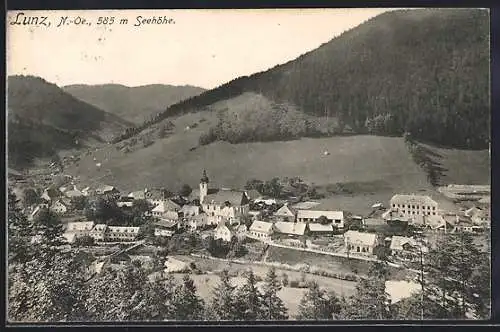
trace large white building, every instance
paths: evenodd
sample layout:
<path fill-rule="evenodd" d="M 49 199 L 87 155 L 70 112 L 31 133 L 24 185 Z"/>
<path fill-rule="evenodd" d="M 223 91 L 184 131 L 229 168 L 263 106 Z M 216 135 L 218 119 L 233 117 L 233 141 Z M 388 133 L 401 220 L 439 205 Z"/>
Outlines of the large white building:
<path fill-rule="evenodd" d="M 344 228 L 344 215 L 343 211 L 339 211 L 305 210 L 299 210 L 297 214 L 297 221 L 303 223 L 317 223 L 319 218 L 323 216 L 326 217 L 329 223 L 338 228 Z"/>
<path fill-rule="evenodd" d="M 438 203 L 428 196 L 424 195 L 405 195 L 397 194 L 392 197 L 390 201 L 390 208 L 395 209 L 403 215 L 404 217 L 412 219 L 418 216 L 434 216 L 438 214 Z"/>
<path fill-rule="evenodd" d="M 231 224 L 244 215 L 248 214 L 249 210 L 249 200 L 245 192 L 225 189 L 218 190 L 210 189 L 208 187 L 209 180 L 206 174 L 206 171 L 203 171 L 203 176 L 201 179 L 199 187 L 199 200 L 202 207 L 207 216 L 209 224 L 217 225 L 225 220 L 229 220 Z"/>

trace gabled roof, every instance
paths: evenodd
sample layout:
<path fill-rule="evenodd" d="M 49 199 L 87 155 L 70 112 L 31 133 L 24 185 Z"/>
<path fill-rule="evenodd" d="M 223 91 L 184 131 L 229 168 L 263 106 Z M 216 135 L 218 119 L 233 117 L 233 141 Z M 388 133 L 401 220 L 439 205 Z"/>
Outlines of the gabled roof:
<path fill-rule="evenodd" d="M 336 220 L 342 220 L 344 219 L 344 215 L 343 211 L 331 211 L 311 210 L 299 210 L 297 216 L 297 218 L 308 218 L 317 219 L 322 216 L 324 216 L 329 219 Z"/>
<path fill-rule="evenodd" d="M 410 194 L 412 195 L 402 194 L 396 194 L 390 200 L 391 204 L 413 204 L 411 203 L 417 204 L 435 206 L 437 205 L 437 202 L 433 200 L 430 196 L 424 195 L 418 195 Z"/>
<path fill-rule="evenodd" d="M 180 210 L 180 212 L 184 213 L 184 216 L 193 216 L 199 214 L 200 210 L 200 207 L 195 205 L 184 205 Z"/>
<path fill-rule="evenodd" d="M 145 199 L 146 197 L 144 190 L 138 190 L 140 191 L 135 191 L 128 194 L 128 197 L 131 197 L 138 200 L 139 199 Z"/>
<path fill-rule="evenodd" d="M 247 204 L 247 201 L 245 193 L 241 191 L 227 190 L 221 190 L 216 193 L 207 195 L 204 199 L 203 203 L 208 204 L 213 204 L 224 205 L 227 201 L 232 206 L 239 206 Z"/>
<path fill-rule="evenodd" d="M 251 226 L 250 229 L 250 231 L 261 232 L 266 233 L 270 233 L 272 230 L 273 224 L 268 222 L 260 221 L 254 221 Z"/>
<path fill-rule="evenodd" d="M 96 190 L 100 192 L 105 193 L 110 192 L 114 190 L 118 191 L 114 186 L 108 185 L 101 185 L 103 186 L 99 186 Z"/>
<path fill-rule="evenodd" d="M 178 221 L 176 220 L 159 219 L 156 223 L 155 221 L 155 225 L 162 227 L 169 228 L 177 225 Z"/>
<path fill-rule="evenodd" d="M 257 190 L 253 189 L 245 191 L 245 192 L 249 200 L 253 201 L 257 199 L 262 197 L 262 193 L 261 195 Z"/>
<path fill-rule="evenodd" d="M 295 217 L 296 211 L 296 210 L 286 204 L 284 205 L 274 213 L 275 216 L 282 217 Z"/>
<path fill-rule="evenodd" d="M 163 200 L 151 211 L 154 212 L 165 213 L 169 211 L 174 212 L 178 211 L 180 208 L 181 207 L 174 202 L 168 199 L 165 200 Z"/>
<path fill-rule="evenodd" d="M 274 225 L 277 232 L 285 234 L 298 235 L 304 235 L 307 224 L 303 223 L 283 222 L 276 222 Z"/>
<path fill-rule="evenodd" d="M 362 245 L 373 246 L 376 244 L 377 238 L 377 234 L 373 233 L 367 233 L 350 230 L 344 234 L 344 237 L 348 243 L 353 244 L 358 244 Z"/>
<path fill-rule="evenodd" d="M 410 246 L 415 247 L 419 244 L 413 239 L 408 237 L 398 236 L 392 236 L 390 247 L 391 250 L 400 250 L 400 251 L 404 250 L 404 245 L 407 244 L 412 245 Z"/>
<path fill-rule="evenodd" d="M 71 198 L 75 197 L 79 197 L 83 196 L 83 193 L 81 191 L 74 189 L 70 189 L 72 190 L 66 190 L 64 193 L 65 196 Z"/>
<path fill-rule="evenodd" d="M 322 225 L 324 224 L 316 223 L 309 223 L 308 226 L 310 231 L 313 232 L 333 232 L 333 226 L 330 224 Z"/>

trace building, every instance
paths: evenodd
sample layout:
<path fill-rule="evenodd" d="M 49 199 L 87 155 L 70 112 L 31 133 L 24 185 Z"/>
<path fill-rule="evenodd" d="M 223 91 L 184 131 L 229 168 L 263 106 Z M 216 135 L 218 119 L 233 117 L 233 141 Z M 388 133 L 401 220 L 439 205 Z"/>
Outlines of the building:
<path fill-rule="evenodd" d="M 346 250 L 350 253 L 360 253 L 373 254 L 374 249 L 378 244 L 378 239 L 377 234 L 373 233 L 366 233 L 355 231 L 349 230 L 344 234 L 344 238 Z"/>
<path fill-rule="evenodd" d="M 117 202 L 117 206 L 120 207 L 132 207 L 134 203 L 134 199 L 131 197 L 125 196 L 127 197 L 121 197 Z"/>
<path fill-rule="evenodd" d="M 447 231 L 448 225 L 445 218 L 441 215 L 416 215 L 411 219 L 409 224 L 434 231 Z"/>
<path fill-rule="evenodd" d="M 331 234 L 334 232 L 332 224 L 324 224 L 314 223 L 310 223 L 306 226 L 308 226 L 308 229 L 311 235 Z"/>
<path fill-rule="evenodd" d="M 68 208 L 65 202 L 64 202 L 60 199 L 59 199 L 52 203 L 50 207 L 51 211 L 53 211 L 58 214 L 65 214 L 68 210 Z"/>
<path fill-rule="evenodd" d="M 214 237 L 215 240 L 220 239 L 221 239 L 226 242 L 230 242 L 232 238 L 235 234 L 224 224 L 226 223 L 220 223 L 215 230 Z"/>
<path fill-rule="evenodd" d="M 297 214 L 297 221 L 303 223 L 318 223 L 318 219 L 323 216 L 328 220 L 328 223 L 331 223 L 335 227 L 340 228 L 344 228 L 344 215 L 343 211 L 333 211 L 311 210 L 299 210 Z"/>
<path fill-rule="evenodd" d="M 263 197 L 262 196 L 257 190 L 253 189 L 245 191 L 245 193 L 246 195 L 249 200 L 249 201 L 254 202 L 259 199 Z"/>
<path fill-rule="evenodd" d="M 171 237 L 175 232 L 175 231 L 167 229 L 157 228 L 155 228 L 154 231 L 154 236 L 159 237 Z"/>
<path fill-rule="evenodd" d="M 209 189 L 208 186 L 209 180 L 206 174 L 206 171 L 203 171 L 203 175 L 200 181 L 199 196 L 199 200 L 202 206 L 203 211 L 207 214 L 209 224 L 217 225 L 222 221 L 228 219 L 232 224 L 242 216 L 248 214 L 249 208 L 249 200 L 245 193 L 246 192 L 225 189 L 217 190 Z"/>
<path fill-rule="evenodd" d="M 405 217 L 412 219 L 416 216 L 433 216 L 438 215 L 438 203 L 428 196 L 424 195 L 405 195 L 397 194 L 392 197 L 390 201 L 390 206 L 392 209 L 396 209 Z"/>
<path fill-rule="evenodd" d="M 139 227 L 114 226 L 108 226 L 105 235 L 105 239 L 109 241 L 132 241 L 136 239 L 139 233 Z"/>
<path fill-rule="evenodd" d="M 286 222 L 294 222 L 296 221 L 297 211 L 293 208 L 289 206 L 285 203 L 282 207 L 275 212 L 273 216 L 279 220 Z"/>
<path fill-rule="evenodd" d="M 185 204 L 187 205 L 183 205 L 181 209 L 179 211 L 181 216 L 185 218 L 188 218 L 196 216 L 200 214 L 200 207 L 196 205 L 191 205 Z"/>
<path fill-rule="evenodd" d="M 412 259 L 416 257 L 414 256 L 420 253 L 420 252 L 424 253 L 428 252 L 427 247 L 418 243 L 415 239 L 407 237 L 401 236 L 392 236 L 390 246 L 391 254 L 400 258 L 407 259 Z"/>
<path fill-rule="evenodd" d="M 196 215 L 183 218 L 183 225 L 185 225 L 189 230 L 194 231 L 201 229 L 202 229 L 208 225 L 209 225 L 208 220 L 208 216 L 204 213 L 199 213 L 201 214 L 196 214 Z"/>
<path fill-rule="evenodd" d="M 248 232 L 247 233 L 247 237 L 249 237 L 263 241 L 269 241 L 273 232 L 273 224 L 268 222 L 260 221 L 254 221 L 251 226 Z"/>
<path fill-rule="evenodd" d="M 106 234 L 107 225 L 103 224 L 96 224 L 90 232 L 89 235 L 97 242 L 105 241 L 105 232 Z"/>
<path fill-rule="evenodd" d="M 119 195 L 120 192 L 119 191 L 116 187 L 109 185 L 103 185 L 99 187 L 95 189 L 95 191 L 97 195 L 107 195 L 114 196 Z"/>
<path fill-rule="evenodd" d="M 287 222 L 279 221 L 274 224 L 274 233 L 282 234 L 296 237 L 304 235 L 306 230 L 307 224 L 303 223 Z"/>
<path fill-rule="evenodd" d="M 489 225 L 491 222 L 490 208 L 485 208 L 473 207 L 465 211 L 465 216 L 469 217 L 474 225 Z"/>
<path fill-rule="evenodd" d="M 243 224 L 240 225 L 239 225 L 234 229 L 234 233 L 238 240 L 244 240 L 246 237 L 248 230 L 247 226 Z"/>
<path fill-rule="evenodd" d="M 47 202 L 52 202 L 56 200 L 62 196 L 62 194 L 58 189 L 52 188 L 48 187 L 50 188 L 45 189 L 41 196 L 41 198 Z"/>
<path fill-rule="evenodd" d="M 66 226 L 66 232 L 76 234 L 76 236 L 81 236 L 90 235 L 90 233 L 94 227 L 95 225 L 93 221 L 88 221 L 90 222 L 69 222 Z"/>
<path fill-rule="evenodd" d="M 161 201 L 158 205 L 153 208 L 151 212 L 152 216 L 169 220 L 176 220 L 180 217 L 178 212 L 180 208 L 177 204 L 169 200 L 167 201 Z"/>
<path fill-rule="evenodd" d="M 64 192 L 64 196 L 65 196 L 70 199 L 73 198 L 80 197 L 84 196 L 82 192 L 77 189 L 74 185 L 72 189 L 68 189 L 65 191 Z"/>

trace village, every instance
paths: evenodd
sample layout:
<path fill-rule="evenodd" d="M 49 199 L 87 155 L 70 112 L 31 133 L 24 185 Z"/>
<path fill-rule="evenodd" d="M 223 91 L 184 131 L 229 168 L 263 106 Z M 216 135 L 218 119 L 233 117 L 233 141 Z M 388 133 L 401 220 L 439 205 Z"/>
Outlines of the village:
<path fill-rule="evenodd" d="M 489 186 L 470 186 L 450 185 L 439 190 L 459 206 L 458 211 L 451 212 L 444 209 L 431 197 L 407 193 L 394 195 L 389 202 L 377 202 L 371 206 L 372 212 L 366 216 L 353 215 L 347 211 L 315 209 L 318 203 L 313 201 L 295 202 L 263 196 L 256 190 L 242 190 L 211 188 L 207 174 L 204 170 L 198 188 L 191 191 L 188 196 L 166 194 L 166 190 L 154 189 L 145 189 L 123 194 L 114 186 L 104 185 L 93 188 L 88 187 L 80 189 L 70 183 L 59 188 L 49 187 L 41 194 L 41 203 L 28 207 L 29 218 L 33 221 L 44 208 L 59 214 L 65 223 L 65 237 L 70 244 L 82 238 L 91 238 L 92 245 L 98 247 L 116 243 L 133 244 L 139 240 L 144 230 L 142 226 L 126 226 L 89 220 L 71 204 L 80 197 L 103 197 L 114 202 L 120 209 L 130 209 L 139 199 L 148 202 L 150 210 L 144 212 L 144 216 L 151 218 L 153 227 L 151 231 L 155 238 L 168 238 L 181 233 L 195 233 L 228 243 L 236 239 L 242 242 L 260 242 L 266 245 L 322 253 L 327 255 L 364 260 L 375 260 L 383 257 L 396 265 L 418 259 L 418 254 L 429 246 L 429 235 L 463 232 L 480 235 L 488 232 L 491 222 L 490 213 Z M 9 173 L 14 181 L 16 175 Z"/>

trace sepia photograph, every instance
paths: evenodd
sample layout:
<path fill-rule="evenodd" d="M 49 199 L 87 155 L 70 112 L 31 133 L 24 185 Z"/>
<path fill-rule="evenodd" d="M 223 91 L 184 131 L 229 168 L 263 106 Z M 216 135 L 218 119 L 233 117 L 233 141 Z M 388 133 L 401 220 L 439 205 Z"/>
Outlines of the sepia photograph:
<path fill-rule="evenodd" d="M 367 321 L 490 320 L 491 314 L 491 199 L 490 10 L 479 8 L 319 8 L 303 9 L 19 10 L 6 12 L 6 193 L 6 319 L 9 324 L 185 322 L 317 322 L 354 324 Z"/>

